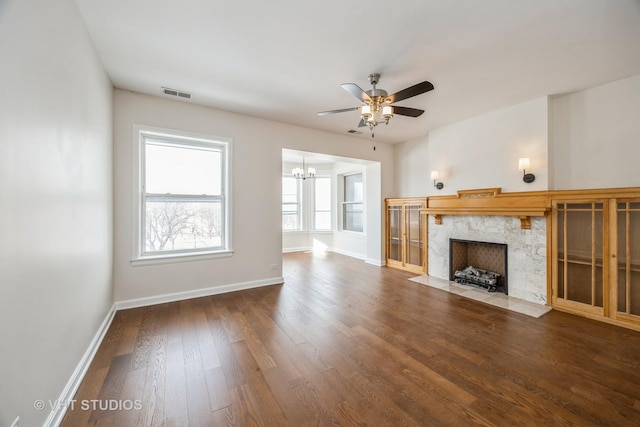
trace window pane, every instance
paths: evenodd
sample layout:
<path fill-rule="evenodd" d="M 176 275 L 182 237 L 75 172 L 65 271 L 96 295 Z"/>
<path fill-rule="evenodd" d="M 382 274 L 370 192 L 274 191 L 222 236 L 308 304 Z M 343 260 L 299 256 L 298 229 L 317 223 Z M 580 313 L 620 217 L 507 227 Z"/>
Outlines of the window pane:
<path fill-rule="evenodd" d="M 344 230 L 363 232 L 363 208 L 362 204 L 358 203 L 352 204 L 343 204 L 343 218 Z"/>
<path fill-rule="evenodd" d="M 362 174 L 356 174 L 354 175 L 349 175 L 344 177 L 344 182 L 345 190 L 344 188 L 345 200 L 343 201 L 350 202 L 359 202 L 363 201 L 363 189 Z"/>
<path fill-rule="evenodd" d="M 145 181 L 147 193 L 156 194 L 213 195 L 222 195 L 222 190 L 221 178 L 222 174 L 222 156 L 220 151 L 214 151 L 184 146 L 181 147 L 147 141 L 145 145 Z"/>
<path fill-rule="evenodd" d="M 288 213 L 283 213 L 283 215 L 282 226 L 283 230 L 298 230 L 299 228 L 299 217 L 297 213 L 290 214 Z"/>
<path fill-rule="evenodd" d="M 316 230 L 331 230 L 331 212 L 315 212 L 315 220 L 314 225 Z"/>
<path fill-rule="evenodd" d="M 145 226 L 146 230 L 145 252 L 157 252 L 177 250 L 213 248 L 220 248 L 223 244 L 222 219 L 222 203 L 218 201 L 196 202 L 183 202 L 147 201 L 146 206 L 146 213 Z"/>
<path fill-rule="evenodd" d="M 292 177 L 282 177 L 282 230 L 300 230 L 300 218 L 299 211 L 300 207 L 299 200 L 299 181 Z"/>
<path fill-rule="evenodd" d="M 315 211 L 331 211 L 331 178 L 315 178 Z"/>
<path fill-rule="evenodd" d="M 292 177 L 283 177 L 282 180 L 282 191 L 283 195 L 297 195 L 298 184 L 298 180 Z"/>

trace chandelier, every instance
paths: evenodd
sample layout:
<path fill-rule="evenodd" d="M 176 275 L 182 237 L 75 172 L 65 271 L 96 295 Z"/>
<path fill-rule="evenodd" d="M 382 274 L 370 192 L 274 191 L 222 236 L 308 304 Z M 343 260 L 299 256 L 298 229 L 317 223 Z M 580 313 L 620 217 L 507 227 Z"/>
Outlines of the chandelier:
<path fill-rule="evenodd" d="M 316 178 L 315 177 L 316 171 L 313 167 L 306 168 L 305 164 L 305 160 L 303 156 L 302 168 L 297 167 L 297 168 L 292 169 L 292 174 L 294 178 L 303 180 Z"/>

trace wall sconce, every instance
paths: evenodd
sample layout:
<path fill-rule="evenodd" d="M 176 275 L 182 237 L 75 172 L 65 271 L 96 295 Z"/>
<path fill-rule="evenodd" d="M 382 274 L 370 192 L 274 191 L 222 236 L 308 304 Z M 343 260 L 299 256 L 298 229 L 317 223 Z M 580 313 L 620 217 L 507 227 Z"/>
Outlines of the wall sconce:
<path fill-rule="evenodd" d="M 518 170 L 523 171 L 523 181 L 526 183 L 531 183 L 535 181 L 535 175 L 531 173 L 526 173 L 526 169 L 530 169 L 530 159 L 528 158 L 519 158 L 518 166 Z"/>
<path fill-rule="evenodd" d="M 434 187 L 439 190 L 440 190 L 443 188 L 443 184 L 442 182 L 438 182 L 439 176 L 439 172 L 437 171 L 431 171 L 431 179 L 434 183 Z"/>

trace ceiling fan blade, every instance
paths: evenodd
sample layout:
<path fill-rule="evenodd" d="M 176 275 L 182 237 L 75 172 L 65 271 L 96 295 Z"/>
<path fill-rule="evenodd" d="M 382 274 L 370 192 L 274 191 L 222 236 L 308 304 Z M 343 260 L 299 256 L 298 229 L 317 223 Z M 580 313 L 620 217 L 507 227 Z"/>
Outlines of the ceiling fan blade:
<path fill-rule="evenodd" d="M 412 117 L 418 117 L 424 113 L 424 110 L 407 107 L 397 106 L 393 106 L 393 110 L 394 114 Z"/>
<path fill-rule="evenodd" d="M 316 114 L 322 116 L 324 115 L 328 115 L 338 113 L 346 112 L 355 111 L 359 110 L 360 107 L 350 107 L 352 108 L 348 108 L 342 109 L 332 110 L 320 112 L 319 112 Z"/>
<path fill-rule="evenodd" d="M 434 89 L 433 84 L 427 81 L 422 82 L 417 84 L 390 95 L 385 99 L 392 103 L 396 102 L 412 97 L 416 96 Z"/>
<path fill-rule="evenodd" d="M 353 83 L 345 83 L 340 86 L 354 96 L 363 102 L 370 102 L 371 98 L 366 92 L 357 85 Z"/>
<path fill-rule="evenodd" d="M 358 127 L 366 127 L 367 125 L 363 119 L 362 118 L 358 124 Z"/>

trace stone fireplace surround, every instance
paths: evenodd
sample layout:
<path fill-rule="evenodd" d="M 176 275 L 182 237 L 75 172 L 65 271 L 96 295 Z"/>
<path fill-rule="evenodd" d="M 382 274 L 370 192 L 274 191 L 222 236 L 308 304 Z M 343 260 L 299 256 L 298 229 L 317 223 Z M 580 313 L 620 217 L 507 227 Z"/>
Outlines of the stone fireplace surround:
<path fill-rule="evenodd" d="M 449 239 L 480 241 L 507 244 L 508 248 L 508 268 L 509 286 L 508 291 L 510 296 L 540 304 L 547 304 L 546 218 L 542 217 L 531 218 L 531 228 L 527 230 L 521 229 L 520 221 L 517 217 L 505 216 L 463 216 L 457 215 L 445 217 L 440 225 L 436 225 L 433 217 L 429 215 L 428 234 L 428 269 L 429 275 L 445 280 L 449 280 Z"/>
<path fill-rule="evenodd" d="M 428 206 L 422 213 L 428 215 L 428 275 L 449 281 L 449 239 L 490 242 L 508 245 L 508 292 L 510 296 L 539 304 L 547 304 L 547 214 L 549 210 L 547 196 L 537 192 L 515 193 L 502 193 L 499 188 L 458 191 L 457 195 L 428 197 Z"/>

